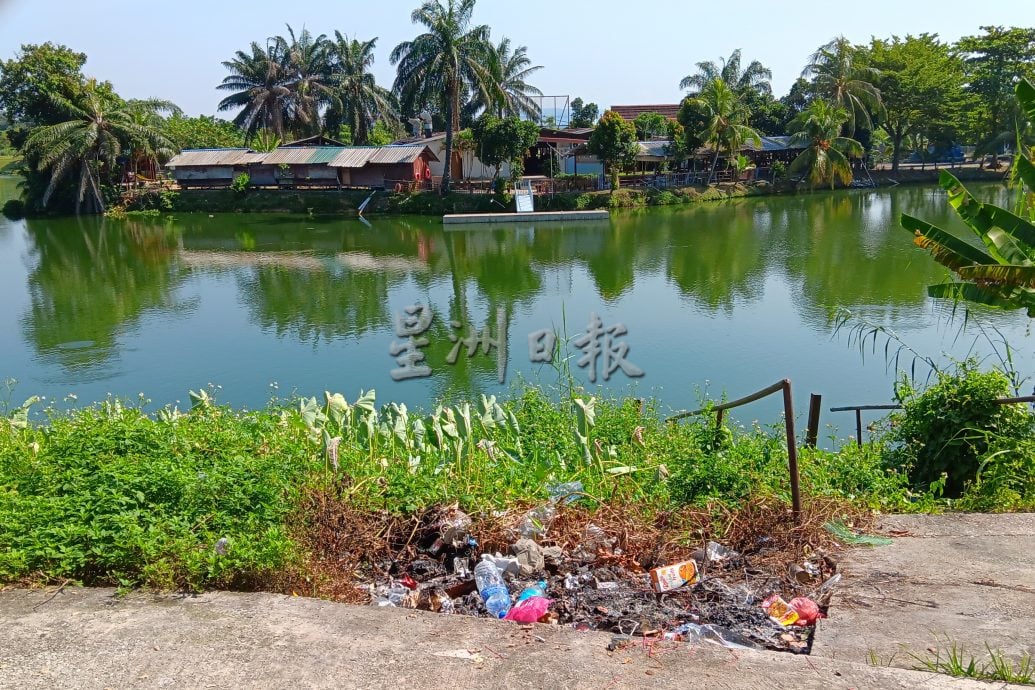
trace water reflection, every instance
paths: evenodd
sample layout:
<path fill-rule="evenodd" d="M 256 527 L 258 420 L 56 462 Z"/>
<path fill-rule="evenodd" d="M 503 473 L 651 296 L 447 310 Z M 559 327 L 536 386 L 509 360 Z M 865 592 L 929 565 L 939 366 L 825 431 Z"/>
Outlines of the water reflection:
<path fill-rule="evenodd" d="M 24 333 L 41 357 L 54 361 L 65 368 L 92 370 L 106 363 L 117 354 L 117 337 L 150 310 L 171 312 L 189 310 L 192 303 L 177 301 L 173 293 L 186 275 L 175 259 L 178 231 L 172 226 L 130 222 L 109 223 L 95 218 L 77 221 L 41 221 L 28 224 L 29 260 L 34 266 L 27 276 L 31 307 L 22 318 Z"/>
<path fill-rule="evenodd" d="M 527 333 L 568 319 L 569 336 L 581 330 L 592 309 L 608 323 L 629 322 L 636 363 L 656 378 L 653 385 L 679 384 L 673 405 L 692 404 L 692 387 L 709 378 L 728 390 L 746 391 L 802 367 L 831 380 L 834 367 L 845 389 L 869 386 L 887 399 L 891 374 L 864 375 L 857 357 L 829 337 L 835 307 L 847 306 L 887 326 L 918 332 L 921 347 L 937 353 L 941 346 L 938 320 L 924 287 L 941 280 L 945 271 L 912 245 L 896 219 L 904 211 L 959 230 L 939 191 L 917 188 L 762 198 L 690 207 L 617 214 L 608 222 L 444 230 L 436 218 L 376 218 L 368 227 L 350 219 L 260 215 L 188 216 L 179 219 L 112 222 L 65 219 L 0 224 L 0 252 L 25 254 L 24 263 L 4 262 L 23 273 L 27 293 L 20 329 L 37 360 L 0 374 L 73 386 L 110 376 L 116 392 L 146 390 L 158 401 L 180 396 L 189 381 L 175 381 L 175 391 L 152 390 L 146 368 L 126 364 L 130 352 L 147 344 L 152 361 L 176 362 L 182 376 L 224 379 L 291 379 L 293 388 L 321 391 L 330 368 L 358 387 L 384 386 L 393 363 L 386 350 L 394 337 L 394 312 L 418 301 L 436 310 L 425 355 L 437 365 L 432 379 L 398 385 L 389 395 L 416 400 L 499 390 L 495 351 L 443 365 L 455 345 L 452 338 L 495 325 L 498 311 L 506 322 L 508 380 L 537 370 L 527 360 Z M 204 333 L 206 357 L 193 359 L 197 334 Z M 997 323 L 1021 332 L 1024 321 L 1001 316 Z M 983 187 L 984 195 L 1004 195 L 1000 187 Z M 754 367 L 730 366 L 733 355 Z"/>

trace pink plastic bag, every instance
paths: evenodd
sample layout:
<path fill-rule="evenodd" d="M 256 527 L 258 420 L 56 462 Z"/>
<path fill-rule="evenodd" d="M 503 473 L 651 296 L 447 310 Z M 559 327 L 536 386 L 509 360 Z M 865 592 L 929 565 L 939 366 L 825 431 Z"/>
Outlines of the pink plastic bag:
<path fill-rule="evenodd" d="M 510 610 L 504 619 L 522 624 L 536 623 L 547 611 L 552 601 L 543 597 L 533 596 L 519 603 Z"/>

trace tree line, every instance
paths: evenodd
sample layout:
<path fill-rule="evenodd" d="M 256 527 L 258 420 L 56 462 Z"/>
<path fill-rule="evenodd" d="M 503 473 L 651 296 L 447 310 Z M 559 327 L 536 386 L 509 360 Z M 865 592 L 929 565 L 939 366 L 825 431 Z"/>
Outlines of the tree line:
<path fill-rule="evenodd" d="M 247 46 L 222 63 L 228 74 L 216 87 L 223 95 L 218 112 L 234 114 L 230 122 L 211 116 L 188 117 L 168 100 L 120 98 L 110 83 L 87 78 L 82 71 L 86 55 L 52 43 L 22 46 L 20 54 L 0 64 L 0 106 L 7 121 L 3 138 L 23 157 L 27 201 L 39 211 L 44 205 L 99 211 L 113 198 L 115 184 L 126 170 L 146 173 L 179 149 L 242 146 L 267 151 L 288 140 L 324 133 L 347 144 L 382 145 L 407 135 L 406 122 L 429 123 L 446 134 L 443 191 L 449 191 L 453 148 L 471 148 L 470 136 L 455 136 L 468 127 L 499 143 L 501 132 L 517 131 L 512 120 L 543 120 L 533 76 L 542 67 L 533 63 L 526 48 L 505 37 L 494 41 L 490 27 L 474 22 L 475 0 L 427 0 L 410 14 L 418 35 L 393 47 L 389 58 L 397 73 L 390 87 L 378 84 L 371 70 L 378 39 L 319 34 L 286 26 L 286 33 Z M 807 145 L 807 156 L 795 164 L 813 185 L 851 178 L 847 160 L 865 150 L 887 149 L 894 167 L 907 151 L 925 152 L 957 142 L 976 144 L 979 152 L 997 151 L 1010 141 L 1021 119 L 1011 88 L 1022 77 L 1034 73 L 1035 29 L 983 27 L 980 34 L 945 44 L 934 34 L 877 39 L 860 46 L 840 37 L 817 49 L 788 93 L 778 98 L 771 92 L 771 71 L 756 60 L 744 66 L 740 49 L 718 62 L 702 61 L 678 86 L 685 91 L 677 123 L 648 115 L 632 125 L 577 97 L 571 102 L 569 127 L 600 127 L 593 144 L 614 174 L 635 157 L 637 139 L 668 138 L 674 159 L 709 147 L 713 172 L 723 151 L 731 162 L 743 144 L 764 135 L 794 134 Z"/>

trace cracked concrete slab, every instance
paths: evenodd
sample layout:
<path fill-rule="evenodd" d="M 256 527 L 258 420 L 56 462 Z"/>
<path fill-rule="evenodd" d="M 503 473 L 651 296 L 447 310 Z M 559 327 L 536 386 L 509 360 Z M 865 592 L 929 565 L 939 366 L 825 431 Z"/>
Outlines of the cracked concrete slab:
<path fill-rule="evenodd" d="M 897 535 L 892 546 L 854 548 L 843 557 L 839 569 L 846 576 L 833 598 L 831 618 L 819 622 L 812 655 L 864 663 L 871 655 L 895 666 L 912 667 L 919 663 L 914 655 L 930 656 L 929 649 L 943 649 L 955 642 L 974 657 L 987 658 L 986 644 L 1018 659 L 1024 652 L 1035 656 L 1035 514 L 949 514 L 943 515 L 889 516 L 882 521 L 881 528 Z"/>
<path fill-rule="evenodd" d="M 317 600 L 266 594 L 213 593 L 192 597 L 160 596 L 139 593 L 115 600 L 113 590 L 68 588 L 50 600 L 51 591 L 7 591 L 0 594 L 0 688 L 263 688 L 435 688 L 450 687 L 535 688 L 817 688 L 988 688 L 986 684 L 896 668 L 876 668 L 859 663 L 770 652 L 735 651 L 709 646 L 693 648 L 684 643 L 663 643 L 650 650 L 636 644 L 611 653 L 605 650 L 610 636 L 548 626 L 521 627 L 511 623 L 396 609 L 350 606 Z"/>

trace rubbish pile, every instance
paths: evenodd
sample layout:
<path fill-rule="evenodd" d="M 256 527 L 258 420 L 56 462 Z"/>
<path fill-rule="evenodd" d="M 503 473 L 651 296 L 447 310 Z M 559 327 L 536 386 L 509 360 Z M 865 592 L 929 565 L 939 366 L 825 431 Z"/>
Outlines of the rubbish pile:
<path fill-rule="evenodd" d="M 387 580 L 366 586 L 372 605 L 422 609 L 439 613 L 489 617 L 525 624 L 538 622 L 613 633 L 616 644 L 638 637 L 713 643 L 732 648 L 762 648 L 808 654 L 817 618 L 824 617 L 831 593 L 840 578 L 833 560 L 820 554 L 790 566 L 786 573 L 775 574 L 753 566 L 752 559 L 711 540 L 684 561 L 647 569 L 618 546 L 619 541 L 591 522 L 585 526 L 580 543 L 566 549 L 550 542 L 550 525 L 565 499 L 562 492 L 547 504 L 530 511 L 514 526 L 509 553 L 482 551 L 470 531 L 472 518 L 455 508 L 443 511 L 418 547 L 416 558 L 386 564 Z M 565 487 L 572 494 L 578 487 Z"/>

